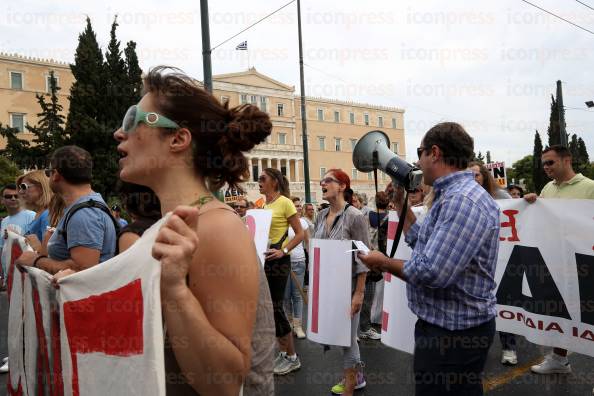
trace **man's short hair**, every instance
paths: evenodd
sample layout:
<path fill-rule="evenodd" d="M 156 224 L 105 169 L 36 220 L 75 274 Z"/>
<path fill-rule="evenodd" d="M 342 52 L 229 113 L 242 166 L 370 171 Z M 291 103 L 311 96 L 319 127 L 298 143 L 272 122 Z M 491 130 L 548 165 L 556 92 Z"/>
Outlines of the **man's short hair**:
<path fill-rule="evenodd" d="M 294 203 L 302 200 L 301 199 L 301 198 L 296 196 L 292 196 L 294 197 L 291 197 L 292 202 Z"/>
<path fill-rule="evenodd" d="M 5 190 L 10 189 L 8 190 L 13 190 L 18 191 L 17 188 L 16 184 L 12 183 L 9 183 L 2 187 L 0 194 L 3 194 Z"/>
<path fill-rule="evenodd" d="M 560 145 L 553 145 L 545 148 L 542 153 L 543 154 L 548 153 L 546 152 L 554 151 L 559 157 L 564 158 L 572 158 L 572 155 L 570 151 L 567 147 Z"/>
<path fill-rule="evenodd" d="M 54 169 L 69 183 L 78 185 L 91 183 L 92 177 L 93 162 L 91 154 L 87 151 L 77 146 L 71 145 L 62 147 L 53 152 L 50 162 L 50 166 Z"/>
<path fill-rule="evenodd" d="M 422 142 L 423 148 L 427 151 L 434 145 L 440 148 L 443 155 L 443 159 L 445 163 L 458 169 L 466 169 L 474 154 L 474 143 L 473 139 L 460 124 L 453 122 L 444 122 L 436 125 L 429 130 L 425 135 Z"/>

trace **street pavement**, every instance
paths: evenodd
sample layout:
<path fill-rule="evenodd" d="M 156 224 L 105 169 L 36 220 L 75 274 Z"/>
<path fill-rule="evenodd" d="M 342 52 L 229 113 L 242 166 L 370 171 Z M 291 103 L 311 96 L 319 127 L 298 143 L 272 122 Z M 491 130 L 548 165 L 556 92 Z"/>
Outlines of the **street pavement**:
<path fill-rule="evenodd" d="M 530 373 L 530 365 L 539 362 L 546 350 L 519 337 L 518 344 L 518 366 L 506 367 L 499 363 L 501 348 L 497 336 L 490 351 L 486 369 L 485 394 L 496 396 L 591 396 L 594 385 L 594 358 L 572 353 L 569 358 L 574 372 L 569 375 L 538 376 Z M 307 395 L 329 395 L 331 386 L 340 380 L 342 373 L 342 355 L 339 348 L 333 347 L 327 352 L 318 344 L 305 340 L 296 340 L 296 347 L 301 359 L 302 367 L 299 371 L 276 379 L 276 395 L 296 396 Z M 414 395 L 414 386 L 411 381 L 412 375 L 412 356 L 385 346 L 378 341 L 362 340 L 360 344 L 362 358 L 366 367 L 367 387 L 355 395 L 406 395 Z M 8 306 L 5 292 L 0 292 L 0 357 L 6 356 Z M 6 395 L 7 374 L 0 374 L 0 396 Z"/>

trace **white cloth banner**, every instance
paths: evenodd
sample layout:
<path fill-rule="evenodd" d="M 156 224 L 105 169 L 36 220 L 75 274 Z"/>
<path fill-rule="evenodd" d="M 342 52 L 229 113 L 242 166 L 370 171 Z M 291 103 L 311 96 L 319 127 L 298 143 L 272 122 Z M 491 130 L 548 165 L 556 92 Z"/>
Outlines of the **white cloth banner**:
<path fill-rule="evenodd" d="M 261 264 L 264 265 L 265 259 L 265 253 L 268 248 L 269 233 L 272 220 L 272 211 L 265 209 L 251 209 L 246 212 L 246 225 L 254 241 Z"/>
<path fill-rule="evenodd" d="M 322 344 L 344 346 L 351 346 L 351 317 L 352 253 L 345 252 L 352 249 L 352 241 L 312 239 L 310 243 L 309 267 L 308 314 L 307 337 L 312 341 Z"/>
<path fill-rule="evenodd" d="M 62 367 L 64 382 L 64 395 L 165 395 L 163 333 L 160 296 L 160 263 L 151 256 L 152 246 L 164 218 L 143 234 L 142 238 L 121 254 L 103 263 L 61 279 L 58 297 L 62 313 L 60 326 Z"/>
<path fill-rule="evenodd" d="M 164 349 L 160 294 L 160 263 L 151 257 L 151 250 L 162 220 L 144 233 L 143 237 L 125 252 L 103 263 L 59 280 L 59 290 L 51 285 L 52 275 L 33 267 L 15 268 L 14 261 L 24 250 L 30 250 L 22 237 L 10 232 L 3 254 L 9 265 L 9 348 L 10 370 L 8 384 L 8 395 L 165 395 Z"/>
<path fill-rule="evenodd" d="M 594 235 L 594 201 L 584 200 L 538 199 L 533 205 L 521 200 L 497 200 L 501 208 L 501 226 L 499 252 L 495 278 L 497 285 L 497 330 L 522 335 L 535 344 L 562 348 L 594 357 Z M 410 348 L 401 348 L 407 343 L 414 343 L 414 321 L 397 319 L 389 316 L 389 326 L 393 326 L 407 339 L 386 345 L 410 352 Z M 397 296 L 405 295 L 405 282 L 393 282 L 393 286 L 398 288 Z M 385 299 L 384 305 L 398 303 Z"/>

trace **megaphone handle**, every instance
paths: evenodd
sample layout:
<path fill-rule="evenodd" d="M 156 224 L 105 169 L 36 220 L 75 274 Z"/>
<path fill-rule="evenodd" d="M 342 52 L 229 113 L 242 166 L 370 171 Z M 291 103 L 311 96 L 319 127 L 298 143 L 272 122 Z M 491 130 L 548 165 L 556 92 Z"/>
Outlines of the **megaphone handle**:
<path fill-rule="evenodd" d="M 377 150 L 374 150 L 372 155 L 373 161 L 373 170 L 374 176 L 375 190 L 377 196 L 378 191 L 378 187 L 377 168 L 379 164 L 378 155 L 378 154 Z"/>
<path fill-rule="evenodd" d="M 407 210 L 408 210 L 408 196 L 409 192 L 407 189 L 404 198 L 404 202 L 399 218 L 399 220 L 394 241 L 393 242 L 391 251 L 389 257 L 393 258 L 397 249 L 402 233 Z"/>

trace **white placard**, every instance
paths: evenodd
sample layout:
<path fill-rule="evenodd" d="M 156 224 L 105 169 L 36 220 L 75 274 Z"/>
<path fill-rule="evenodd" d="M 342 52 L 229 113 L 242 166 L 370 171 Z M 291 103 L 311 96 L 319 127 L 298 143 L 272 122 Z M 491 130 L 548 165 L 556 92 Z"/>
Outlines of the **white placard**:
<path fill-rule="evenodd" d="M 352 241 L 347 241 L 311 239 L 310 244 L 309 264 L 308 315 L 307 336 L 309 340 L 322 344 L 344 346 L 351 346 L 351 317 L 352 255 L 344 252 L 352 247 Z"/>
<path fill-rule="evenodd" d="M 272 211 L 267 209 L 251 209 L 246 212 L 246 225 L 254 241 L 258 256 L 262 265 L 264 265 L 265 259 L 265 253 L 268 247 L 269 234 L 272 220 Z"/>

